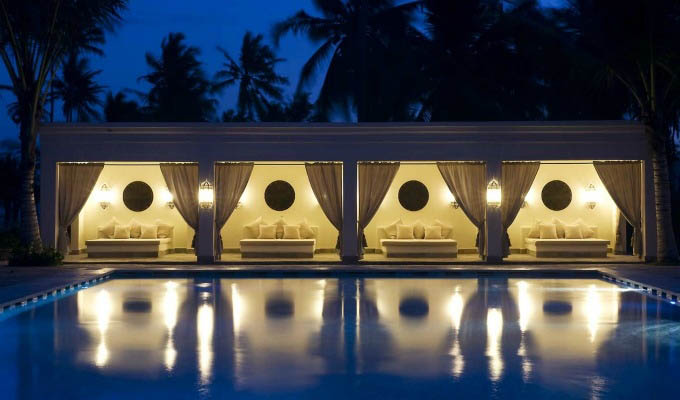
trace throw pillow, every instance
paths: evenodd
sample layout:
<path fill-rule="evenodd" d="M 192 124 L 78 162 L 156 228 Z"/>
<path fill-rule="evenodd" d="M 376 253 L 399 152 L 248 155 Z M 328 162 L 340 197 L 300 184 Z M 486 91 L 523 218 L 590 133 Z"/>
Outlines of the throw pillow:
<path fill-rule="evenodd" d="M 297 225 L 286 225 L 285 224 L 284 229 L 283 239 L 299 239 L 301 238 L 300 231 L 300 227 Z"/>
<path fill-rule="evenodd" d="M 268 223 L 264 221 L 262 217 L 261 216 L 252 222 L 248 224 L 244 225 L 244 229 L 248 232 L 248 239 L 257 238 L 259 238 L 258 237 L 260 233 L 260 225 L 268 225 Z"/>
<path fill-rule="evenodd" d="M 151 225 L 143 224 L 141 226 L 141 231 L 140 238 L 143 239 L 157 239 L 158 229 L 159 228 L 155 225 Z"/>
<path fill-rule="evenodd" d="M 408 225 L 398 224 L 397 227 L 397 239 L 414 239 L 414 235 L 413 234 L 414 232 L 413 225 Z"/>
<path fill-rule="evenodd" d="M 449 238 L 452 232 L 452 226 L 444 223 L 441 221 L 437 219 L 436 218 L 433 224 L 433 225 L 442 227 L 441 228 L 441 237 L 444 238 Z"/>
<path fill-rule="evenodd" d="M 595 237 L 595 232 L 580 218 L 573 223 L 580 225 L 582 233 L 584 239 L 591 238 Z"/>
<path fill-rule="evenodd" d="M 130 238 L 140 238 L 141 234 L 141 223 L 135 219 L 134 218 L 129 222 L 130 230 Z"/>
<path fill-rule="evenodd" d="M 128 225 L 116 225 L 114 229 L 114 239 L 130 239 L 130 226 Z"/>
<path fill-rule="evenodd" d="M 431 226 L 427 226 L 425 229 L 425 234 L 424 239 L 442 239 L 442 227 L 438 225 L 435 225 Z"/>
<path fill-rule="evenodd" d="M 565 238 L 568 239 L 583 239 L 583 236 L 581 226 L 577 224 L 573 224 L 575 225 L 566 225 L 564 226 L 565 232 Z"/>
<path fill-rule="evenodd" d="M 157 219 L 155 223 L 158 227 L 158 238 L 165 238 L 172 237 L 173 235 L 174 230 L 174 226 L 166 223 L 161 220 Z"/>
<path fill-rule="evenodd" d="M 275 225 L 260 225 L 259 230 L 259 235 L 256 239 L 275 239 L 276 237 L 276 232 L 277 226 Z"/>
<path fill-rule="evenodd" d="M 528 234 L 527 235 L 528 238 L 540 238 L 540 231 L 539 226 L 541 222 L 541 220 L 535 219 Z"/>
<path fill-rule="evenodd" d="M 395 239 L 397 236 L 397 225 L 403 223 L 401 219 L 399 219 L 388 225 L 384 227 L 385 233 L 386 231 L 387 238 L 391 239 Z"/>
<path fill-rule="evenodd" d="M 306 218 L 305 217 L 301 223 L 300 221 L 299 228 L 300 237 L 304 239 L 310 239 L 314 238 L 315 234 L 314 231 Z"/>
<path fill-rule="evenodd" d="M 560 238 L 565 238 L 565 223 L 559 219 L 557 218 L 553 218 L 552 221 L 556 228 L 557 237 Z"/>
<path fill-rule="evenodd" d="M 557 239 L 556 225 L 552 224 L 539 224 L 540 238 L 541 239 Z"/>
<path fill-rule="evenodd" d="M 425 235 L 425 225 L 419 220 L 418 220 L 413 224 L 414 230 L 414 235 L 415 239 L 424 239 Z"/>
<path fill-rule="evenodd" d="M 276 221 L 272 224 L 276 226 L 276 239 L 280 239 L 283 238 L 284 232 L 284 226 L 287 225 L 287 224 L 283 217 L 281 217 Z"/>
<path fill-rule="evenodd" d="M 97 227 L 97 238 L 110 239 L 114 237 L 115 226 L 119 224 L 118 220 L 114 216 L 110 221 L 104 225 Z"/>

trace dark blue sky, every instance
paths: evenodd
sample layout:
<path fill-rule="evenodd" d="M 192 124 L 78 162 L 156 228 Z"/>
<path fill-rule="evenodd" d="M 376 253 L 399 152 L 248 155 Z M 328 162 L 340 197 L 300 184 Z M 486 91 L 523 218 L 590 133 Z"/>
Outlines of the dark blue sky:
<path fill-rule="evenodd" d="M 136 79 L 147 72 L 144 56 L 147 50 L 159 55 L 161 40 L 170 32 L 184 32 L 187 37 L 187 43 L 198 46 L 202 51 L 201 59 L 209 76 L 221 68 L 222 57 L 216 50 L 217 45 L 237 56 L 243 34 L 247 31 L 264 34 L 270 42 L 270 29 L 273 23 L 291 15 L 299 9 L 314 11 L 311 0 L 132 0 L 124 22 L 115 33 L 107 35 L 107 42 L 103 48 L 105 55 L 101 57 L 92 56 L 91 68 L 102 70 L 97 82 L 115 92 L 125 88 L 146 89 Z M 316 47 L 306 39 L 289 35 L 280 44 L 278 55 L 288 60 L 279 65 L 278 72 L 290 78 L 291 83 L 287 91 L 290 96 L 297 82 L 301 66 Z M 13 101 L 13 94 L 2 91 L 0 99 L 0 139 L 17 138 L 17 128 L 6 113 L 7 105 Z M 231 88 L 221 94 L 220 105 L 223 109 L 234 105 L 236 88 Z M 0 67 L 0 82 L 9 83 L 4 67 Z M 562 0 L 543 0 L 544 4 L 551 5 Z M 61 113 L 55 113 L 55 119 L 61 119 Z"/>

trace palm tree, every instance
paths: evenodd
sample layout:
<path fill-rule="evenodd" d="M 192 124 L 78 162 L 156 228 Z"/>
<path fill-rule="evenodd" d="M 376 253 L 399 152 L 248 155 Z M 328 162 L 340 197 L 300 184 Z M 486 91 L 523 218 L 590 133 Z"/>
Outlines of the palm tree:
<path fill-rule="evenodd" d="M 97 75 L 101 73 L 101 70 L 88 70 L 89 64 L 88 59 L 79 56 L 77 51 L 71 51 L 62 65 L 62 76 L 53 82 L 54 90 L 54 95 L 62 101 L 62 109 L 67 122 L 73 122 L 74 112 L 78 122 L 85 122 L 99 118 L 99 114 L 94 107 L 103 105 L 98 95 L 104 90 L 104 87 L 97 84 L 94 79 Z"/>
<path fill-rule="evenodd" d="M 127 7 L 128 0 L 59 0 L 25 1 L 0 0 L 0 57 L 5 66 L 11 83 L 9 88 L 16 98 L 16 106 L 11 110 L 13 119 L 19 126 L 19 137 L 21 145 L 21 236 L 24 244 L 34 246 L 37 250 L 42 247 L 36 209 L 34 186 L 36 167 L 36 150 L 38 126 L 43 116 L 51 82 L 50 73 L 70 49 L 101 53 L 97 46 L 104 42 L 104 31 L 112 30 L 121 19 L 121 14 Z"/>
<path fill-rule="evenodd" d="M 238 62 L 231 57 L 226 50 L 220 47 L 217 48 L 227 60 L 223 65 L 225 69 L 218 71 L 215 75 L 215 89 L 221 90 L 237 83 L 239 84 L 237 107 L 238 114 L 243 115 L 246 119 L 253 120 L 257 117 L 262 118 L 268 111 L 271 100 L 281 101 L 283 94 L 283 88 L 279 85 L 288 84 L 288 78 L 276 74 L 275 65 L 286 60 L 277 57 L 270 46 L 262 43 L 263 39 L 262 35 L 253 36 L 252 32 L 246 32 L 243 38 Z"/>
<path fill-rule="evenodd" d="M 157 57 L 150 53 L 146 53 L 146 62 L 152 71 L 138 80 L 147 81 L 151 86 L 149 93 L 138 93 L 145 101 L 149 115 L 154 121 L 179 122 L 187 122 L 208 121 L 214 118 L 216 101 L 209 96 L 213 89 L 212 84 L 205 76 L 203 65 L 197 58 L 200 54 L 200 50 L 193 46 L 187 46 L 184 42 L 186 36 L 182 33 L 170 33 L 161 43 L 161 56 Z"/>
<path fill-rule="evenodd" d="M 624 2 L 616 0 L 581 0 L 573 3 L 568 8 L 556 13 L 557 20 L 563 28 L 566 40 L 572 47 L 573 51 L 587 54 L 610 78 L 610 82 L 626 89 L 630 103 L 630 113 L 644 124 L 652 160 L 655 198 L 657 241 L 657 257 L 660 262 L 670 262 L 678 260 L 678 252 L 671 224 L 671 205 L 668 160 L 673 129 L 677 124 L 679 114 L 680 78 L 680 3 L 675 0 L 631 0 Z"/>
<path fill-rule="evenodd" d="M 107 95 L 104 106 L 104 117 L 107 122 L 137 122 L 144 121 L 147 119 L 145 115 L 141 110 L 139 104 L 133 100 L 127 100 L 124 92 L 119 92 L 114 95 L 111 91 Z"/>
<path fill-rule="evenodd" d="M 386 89 L 403 86 L 407 83 L 402 77 L 396 77 L 390 73 L 410 70 L 391 63 L 411 61 L 413 57 L 404 57 L 403 44 L 412 42 L 418 35 L 411 25 L 412 16 L 421 1 L 412 1 L 397 5 L 394 0 L 313 0 L 314 5 L 323 16 L 313 16 L 302 10 L 290 17 L 274 25 L 272 32 L 276 45 L 286 33 L 305 34 L 311 41 L 321 44 L 303 66 L 298 84 L 298 90 L 305 89 L 328 60 L 328 65 L 317 103 L 323 112 L 328 113 L 334 107 L 341 109 L 347 117 L 355 110 L 359 121 L 381 119 L 383 113 L 371 109 L 375 100 L 385 100 L 391 97 L 385 93 Z M 391 104 L 382 108 L 396 108 Z M 395 85 L 396 80 L 403 85 Z"/>

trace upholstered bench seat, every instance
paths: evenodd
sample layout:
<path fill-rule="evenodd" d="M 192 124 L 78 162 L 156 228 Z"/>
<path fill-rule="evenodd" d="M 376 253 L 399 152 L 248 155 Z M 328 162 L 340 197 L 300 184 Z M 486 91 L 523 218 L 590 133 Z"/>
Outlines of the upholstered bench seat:
<path fill-rule="evenodd" d="M 453 258 L 457 257 L 457 242 L 452 239 L 380 239 L 381 248 L 386 257 L 442 257 Z"/>
<path fill-rule="evenodd" d="M 275 258 L 279 257 L 294 258 L 312 258 L 314 254 L 316 241 L 315 239 L 241 239 L 240 244 L 241 257 L 246 258 Z"/>
<path fill-rule="evenodd" d="M 525 238 L 525 245 L 528 253 L 537 257 L 606 257 L 608 250 L 609 240 L 592 238 L 586 239 L 545 239 Z"/>
<path fill-rule="evenodd" d="M 88 257 L 96 258 L 117 257 L 158 257 L 169 253 L 172 239 L 170 238 L 158 238 L 156 239 L 98 239 L 86 240 L 87 251 Z"/>

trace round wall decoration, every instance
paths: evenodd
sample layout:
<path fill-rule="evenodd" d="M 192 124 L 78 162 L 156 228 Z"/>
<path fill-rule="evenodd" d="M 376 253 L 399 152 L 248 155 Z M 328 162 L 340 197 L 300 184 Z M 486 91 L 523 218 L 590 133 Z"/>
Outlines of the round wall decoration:
<path fill-rule="evenodd" d="M 292 186 L 287 182 L 280 179 L 269 184 L 265 190 L 264 197 L 267 205 L 274 210 L 279 211 L 283 211 L 291 207 L 295 200 L 295 192 Z"/>
<path fill-rule="evenodd" d="M 398 194 L 398 198 L 401 206 L 410 211 L 417 211 L 423 209 L 429 201 L 429 193 L 427 187 L 419 181 L 415 180 L 411 180 L 404 183 L 400 188 Z"/>
<path fill-rule="evenodd" d="M 547 183 L 542 189 L 541 196 L 544 205 L 551 210 L 558 211 L 565 209 L 571 203 L 572 197 L 572 193 L 570 187 L 565 182 L 558 180 L 554 180 Z"/>
<path fill-rule="evenodd" d="M 150 186 L 142 181 L 134 181 L 126 186 L 123 192 L 123 201 L 126 207 L 131 210 L 137 212 L 143 211 L 149 208 L 153 201 L 153 192 Z"/>

